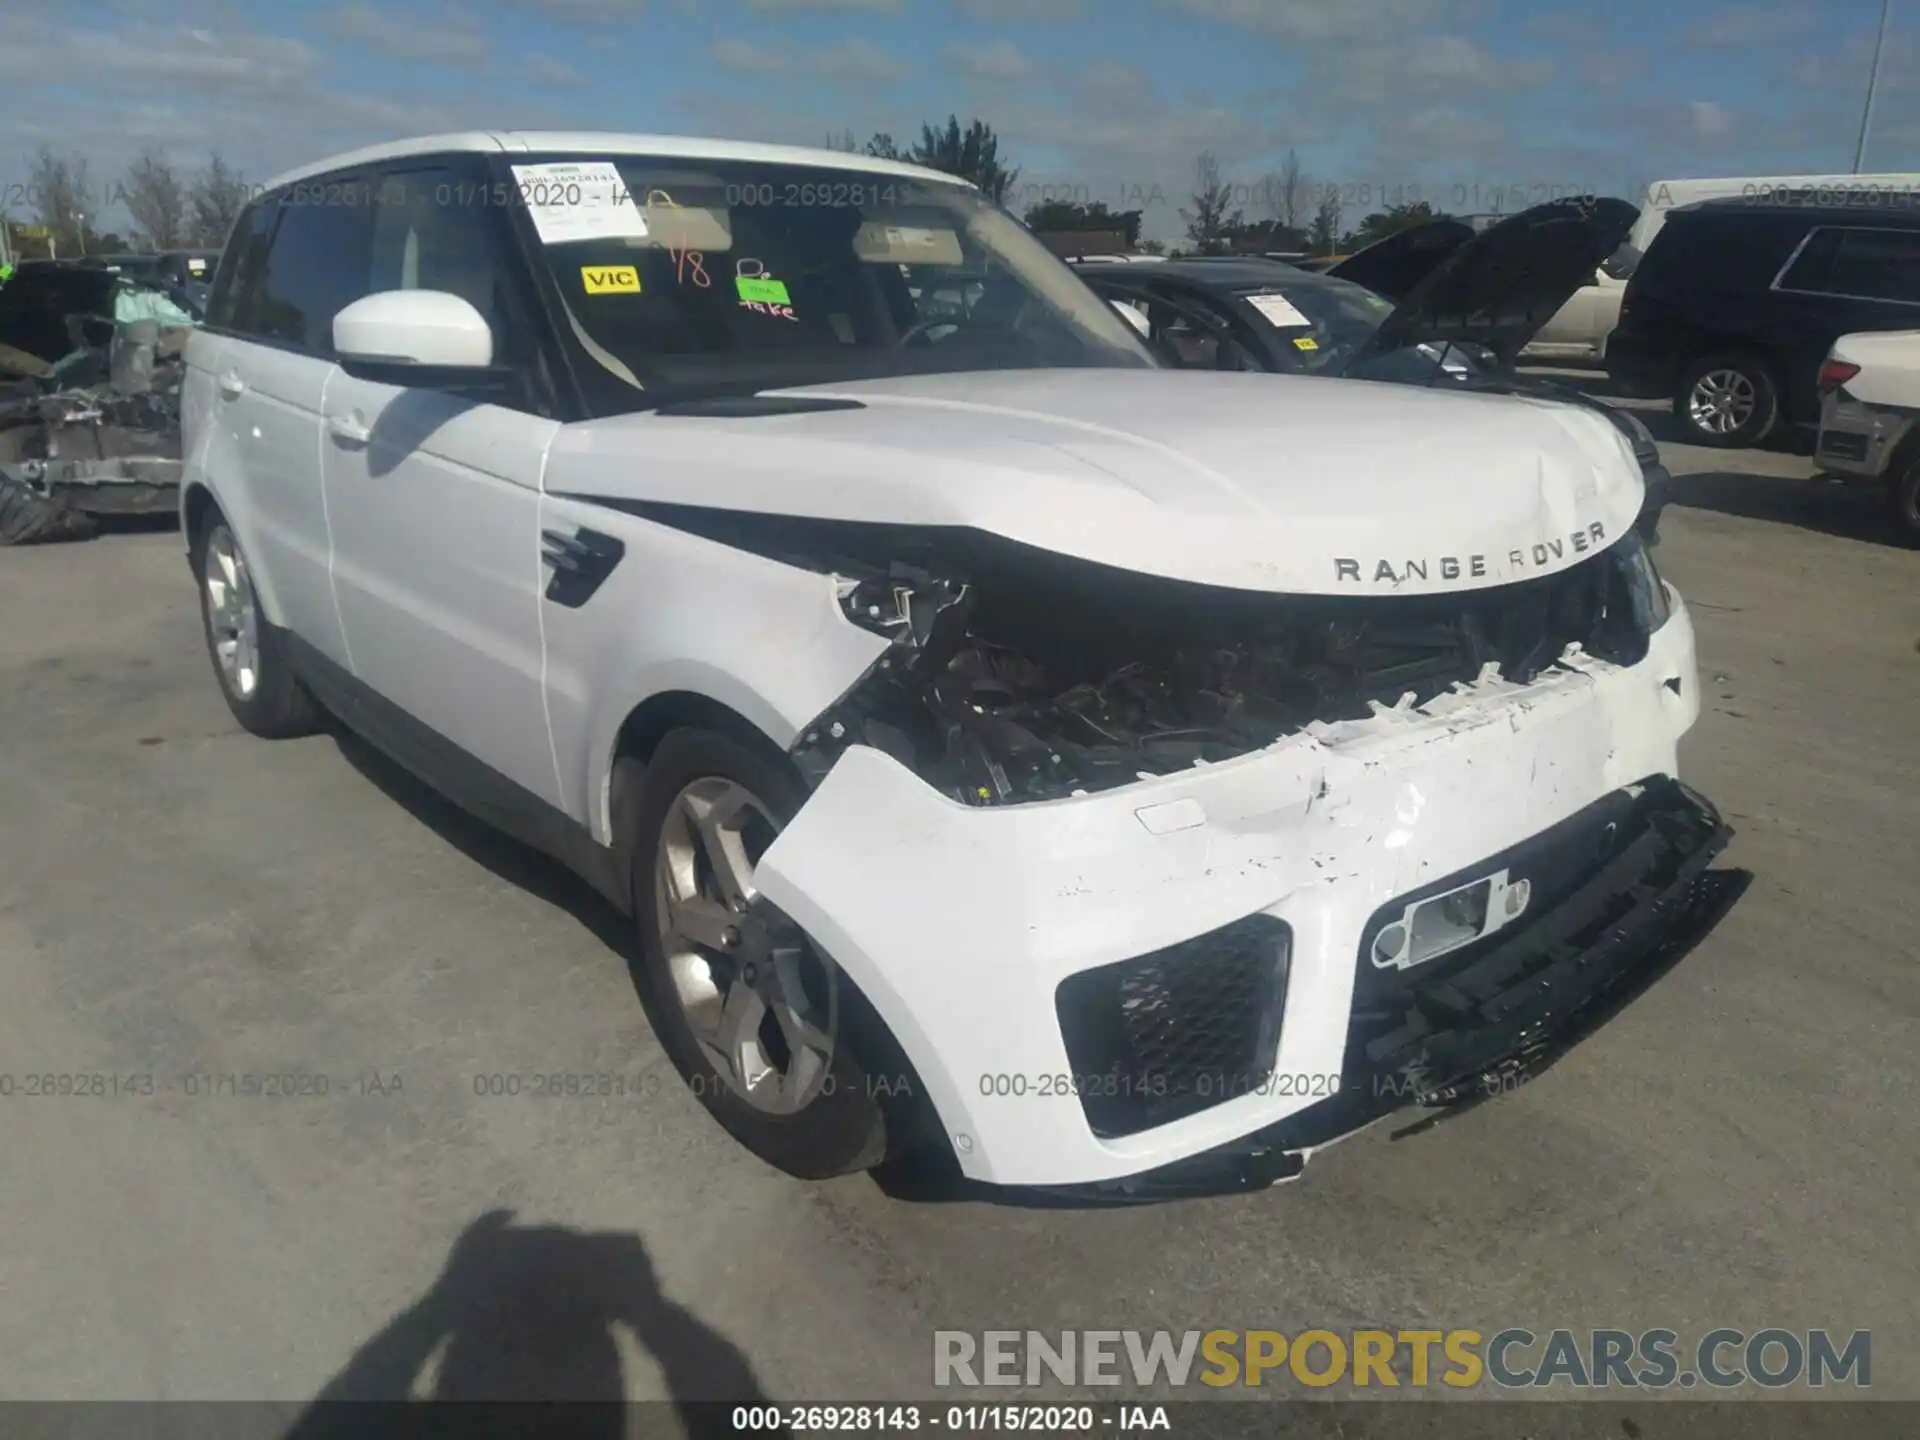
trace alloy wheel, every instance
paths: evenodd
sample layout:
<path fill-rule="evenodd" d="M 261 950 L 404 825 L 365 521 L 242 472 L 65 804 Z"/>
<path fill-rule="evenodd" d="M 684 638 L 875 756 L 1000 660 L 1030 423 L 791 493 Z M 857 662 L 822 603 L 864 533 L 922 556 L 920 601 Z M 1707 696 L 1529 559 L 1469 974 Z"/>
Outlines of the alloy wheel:
<path fill-rule="evenodd" d="M 1718 369 L 1703 374 L 1691 389 L 1688 400 L 1689 416 L 1698 428 L 1711 434 L 1726 435 L 1738 431 L 1752 419 L 1758 404 L 1757 388 L 1751 378 L 1738 370 Z"/>
<path fill-rule="evenodd" d="M 722 777 L 705 777 L 684 787 L 663 818 L 655 868 L 657 926 L 676 1000 L 704 1056 L 730 1089 L 763 1114 L 780 1116 L 798 1113 L 828 1085 L 838 1019 L 837 970 L 809 944 L 802 930 L 759 895 L 753 880 L 754 867 L 780 829 L 768 807 L 744 786 Z"/>
<path fill-rule="evenodd" d="M 259 615 L 257 601 L 247 566 L 230 529 L 223 524 L 216 526 L 208 538 L 203 568 L 210 638 L 223 680 L 232 695 L 243 701 L 252 697 L 260 682 Z"/>

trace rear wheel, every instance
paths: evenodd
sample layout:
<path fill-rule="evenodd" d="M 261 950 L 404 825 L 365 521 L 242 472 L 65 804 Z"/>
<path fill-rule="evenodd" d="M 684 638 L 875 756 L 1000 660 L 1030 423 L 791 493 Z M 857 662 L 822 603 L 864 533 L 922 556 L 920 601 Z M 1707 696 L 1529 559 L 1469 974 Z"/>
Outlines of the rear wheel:
<path fill-rule="evenodd" d="M 1779 418 L 1778 387 L 1768 366 L 1753 355 L 1728 353 L 1705 356 L 1683 371 L 1673 401 L 1673 412 L 1690 442 L 1718 448 L 1736 448 L 1757 445 L 1773 431 Z"/>
<path fill-rule="evenodd" d="M 262 738 L 287 738 L 315 733 L 322 721 L 319 707 L 292 671 L 283 635 L 267 620 L 259 604 L 250 569 L 233 530 L 220 512 L 210 510 L 196 529 L 191 550 L 194 574 L 198 577 L 206 643 L 228 707 L 243 728 Z"/>
<path fill-rule="evenodd" d="M 866 1066 L 877 1052 L 863 1002 L 832 961 L 801 929 L 760 895 L 753 881 L 757 862 L 806 798 L 799 778 L 777 752 L 716 731 L 681 728 L 664 737 L 648 762 L 634 820 L 633 879 L 643 989 L 664 1049 L 696 1096 L 733 1137 L 766 1162 L 800 1178 L 821 1179 L 873 1168 L 889 1152 L 889 1125 L 879 1096 L 893 1086 Z"/>

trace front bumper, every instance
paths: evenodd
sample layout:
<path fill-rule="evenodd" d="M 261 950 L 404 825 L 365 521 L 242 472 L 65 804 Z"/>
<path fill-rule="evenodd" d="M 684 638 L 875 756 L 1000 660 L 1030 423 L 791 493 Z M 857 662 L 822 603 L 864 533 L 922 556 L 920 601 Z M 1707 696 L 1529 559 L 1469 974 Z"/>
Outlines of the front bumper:
<path fill-rule="evenodd" d="M 1917 417 L 1912 413 L 1869 404 L 1850 398 L 1842 389 L 1829 392 L 1823 397 L 1815 464 L 1823 471 L 1837 477 L 1872 481 L 1881 479 L 1887 472 L 1896 452 L 1915 426 Z"/>
<path fill-rule="evenodd" d="M 1585 658 L 1523 686 L 1488 676 L 1418 710 L 1382 708 L 1369 720 L 1318 726 L 1250 756 L 1095 794 L 1007 808 L 968 808 L 939 795 L 893 759 L 863 746 L 846 752 L 756 867 L 761 893 L 804 926 L 860 987 L 905 1051 L 970 1180 L 1033 1187 L 1104 1186 L 1246 1145 L 1266 1155 L 1308 1148 L 1351 1091 L 1352 1042 L 1362 1034 L 1375 980 L 1363 946 L 1382 909 L 1453 876 L 1498 868 L 1494 861 L 1625 788 L 1676 774 L 1676 744 L 1699 715 L 1693 630 L 1685 606 L 1670 592 L 1674 612 L 1631 669 Z M 1191 954 L 1199 979 L 1136 992 L 1128 1004 L 1214 1006 L 1200 1024 L 1214 1050 L 1163 1046 L 1158 1059 L 1189 1078 L 1216 1057 L 1267 1046 L 1252 1066 L 1224 1067 L 1203 1108 L 1175 1104 L 1143 1128 L 1111 1113 L 1113 1094 L 1074 1062 L 1100 1047 L 1069 1043 L 1070 998 L 1101 967 L 1156 964 L 1190 950 L 1199 936 L 1216 949 L 1214 970 Z M 1438 1067 L 1449 1070 L 1498 1060 L 1525 1035 L 1507 1025 Z M 1279 1152 L 1259 1137 L 1309 1114 Z M 1532 911 L 1520 938 L 1555 920 L 1552 908 Z M 1283 929 L 1289 941 L 1283 962 L 1263 948 Z M 1630 961 L 1593 961 L 1595 975 Z"/>

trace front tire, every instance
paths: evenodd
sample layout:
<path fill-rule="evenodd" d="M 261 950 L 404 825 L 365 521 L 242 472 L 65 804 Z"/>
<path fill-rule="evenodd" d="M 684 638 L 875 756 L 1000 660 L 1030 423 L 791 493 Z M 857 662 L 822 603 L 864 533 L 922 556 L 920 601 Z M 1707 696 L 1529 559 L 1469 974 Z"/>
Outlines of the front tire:
<path fill-rule="evenodd" d="M 260 606 L 248 564 L 230 525 L 217 510 L 209 510 L 194 533 L 190 555 L 199 586 L 204 635 L 222 695 L 235 719 L 246 731 L 263 738 L 291 738 L 315 733 L 322 725 L 320 708 L 292 671 L 283 634 L 268 621 Z"/>
<path fill-rule="evenodd" d="M 1680 378 L 1673 400 L 1673 413 L 1690 443 L 1717 448 L 1743 448 L 1759 444 L 1777 427 L 1779 416 L 1779 389 L 1770 367 L 1752 354 L 1724 353 L 1705 356 L 1686 368 Z"/>
<path fill-rule="evenodd" d="M 663 1047 L 693 1093 L 733 1137 L 765 1162 L 801 1179 L 824 1179 L 874 1168 L 890 1150 L 887 1114 L 878 1097 L 893 1086 L 863 1063 L 865 1006 L 855 990 L 803 931 L 761 897 L 753 883 L 753 867 L 806 799 L 800 778 L 777 752 L 710 729 L 678 729 L 663 737 L 648 763 L 634 815 L 632 880 L 640 955 L 640 985 Z"/>

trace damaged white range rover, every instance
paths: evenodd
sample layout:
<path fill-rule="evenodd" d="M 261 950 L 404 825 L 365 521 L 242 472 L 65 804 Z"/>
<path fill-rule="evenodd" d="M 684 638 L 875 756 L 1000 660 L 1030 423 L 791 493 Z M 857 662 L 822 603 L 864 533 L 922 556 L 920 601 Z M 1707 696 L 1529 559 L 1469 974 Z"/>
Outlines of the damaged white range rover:
<path fill-rule="evenodd" d="M 1712 807 L 1676 780 L 1676 743 L 1699 712 L 1692 624 L 1633 532 L 1643 488 L 1633 451 L 1602 415 L 1542 400 L 1161 367 L 1125 322 L 978 190 L 941 174 L 849 155 L 652 137 L 475 133 L 364 150 L 282 178 L 243 213 L 187 356 L 183 517 L 217 675 L 241 725 L 264 736 L 306 732 L 328 711 L 476 812 L 567 861 L 634 919 L 640 976 L 661 1041 L 693 1091 L 740 1142 L 793 1174 L 825 1177 L 930 1146 L 973 1181 L 1122 1198 L 1261 1185 L 1295 1174 L 1311 1150 L 1405 1105 L 1455 1106 L 1539 1069 L 1650 983 L 1724 912 L 1738 886 L 1706 868 L 1729 834 Z"/>

